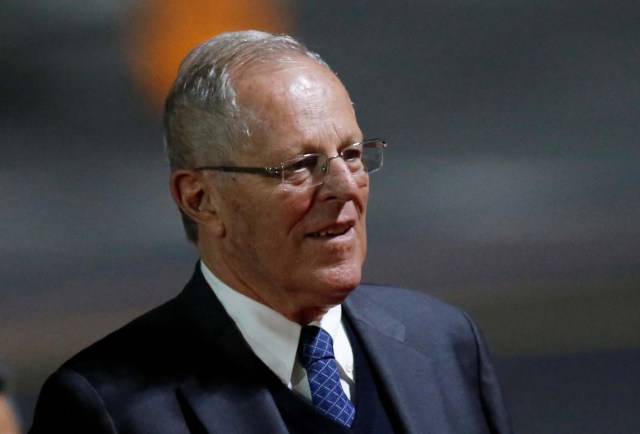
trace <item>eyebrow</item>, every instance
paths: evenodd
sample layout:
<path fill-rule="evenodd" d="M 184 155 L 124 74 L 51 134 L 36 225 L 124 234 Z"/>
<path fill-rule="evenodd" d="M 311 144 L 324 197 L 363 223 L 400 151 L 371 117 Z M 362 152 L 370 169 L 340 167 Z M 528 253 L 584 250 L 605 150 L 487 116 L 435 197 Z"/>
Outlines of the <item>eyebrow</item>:
<path fill-rule="evenodd" d="M 287 159 L 295 158 L 302 155 L 309 154 L 325 153 L 325 150 L 319 150 L 317 147 L 321 145 L 311 144 L 306 144 L 301 147 L 302 152 L 292 156 Z M 338 153 L 345 148 L 352 145 L 357 143 L 361 143 L 367 139 L 362 137 L 355 139 L 353 135 L 352 138 L 348 140 L 343 141 L 336 147 Z"/>

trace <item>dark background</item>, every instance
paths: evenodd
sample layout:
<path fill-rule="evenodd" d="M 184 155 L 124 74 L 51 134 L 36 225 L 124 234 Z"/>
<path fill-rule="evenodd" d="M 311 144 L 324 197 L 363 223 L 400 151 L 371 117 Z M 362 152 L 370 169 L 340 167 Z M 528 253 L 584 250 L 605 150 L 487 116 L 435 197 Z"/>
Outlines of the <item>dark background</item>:
<path fill-rule="evenodd" d="M 385 138 L 389 143 L 384 169 L 373 176 L 369 212 L 370 247 L 364 280 L 413 287 L 465 307 L 479 323 L 492 349 L 517 433 L 640 433 L 640 46 L 640 3 L 634 0 L 366 1 L 327 1 L 277 2 L 280 8 L 294 8 L 295 33 L 326 59 L 350 90 L 365 136 Z M 197 255 L 184 239 L 177 212 L 169 197 L 159 118 L 146 108 L 123 53 L 123 36 L 131 22 L 123 20 L 125 1 L 0 1 L 0 312 L 0 356 L 12 369 L 13 390 L 27 427 L 38 391 L 46 375 L 73 353 L 147 309 L 175 295 L 190 275 Z"/>

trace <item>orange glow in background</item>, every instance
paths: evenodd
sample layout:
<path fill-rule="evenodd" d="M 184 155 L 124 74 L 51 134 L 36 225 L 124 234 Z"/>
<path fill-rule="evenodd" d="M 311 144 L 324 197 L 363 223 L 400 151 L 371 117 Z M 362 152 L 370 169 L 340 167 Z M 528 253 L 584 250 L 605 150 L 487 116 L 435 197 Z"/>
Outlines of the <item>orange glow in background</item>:
<path fill-rule="evenodd" d="M 142 0 L 134 7 L 126 18 L 125 47 L 134 81 L 147 101 L 153 113 L 160 113 L 167 93 L 174 79 L 180 62 L 186 53 L 196 45 L 219 33 L 236 30 L 256 29 L 276 33 L 292 33 L 293 21 L 289 2 L 274 0 Z"/>

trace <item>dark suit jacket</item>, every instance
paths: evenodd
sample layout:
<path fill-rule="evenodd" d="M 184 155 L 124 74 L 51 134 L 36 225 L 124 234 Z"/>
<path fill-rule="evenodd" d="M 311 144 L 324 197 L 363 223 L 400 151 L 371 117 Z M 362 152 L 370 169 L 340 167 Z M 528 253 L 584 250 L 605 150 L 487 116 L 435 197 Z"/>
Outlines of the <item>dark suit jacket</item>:
<path fill-rule="evenodd" d="M 196 267 L 196 273 L 179 296 L 144 315 L 76 355 L 51 376 L 44 385 L 37 406 L 31 433 L 251 433 L 281 433 L 287 430 L 264 380 L 264 366 L 252 352 Z M 458 309 L 424 295 L 398 288 L 362 285 L 348 297 L 344 311 L 361 341 L 406 432 L 444 434 L 505 433 L 510 431 L 500 392 L 487 352 L 477 329 L 466 315 Z"/>

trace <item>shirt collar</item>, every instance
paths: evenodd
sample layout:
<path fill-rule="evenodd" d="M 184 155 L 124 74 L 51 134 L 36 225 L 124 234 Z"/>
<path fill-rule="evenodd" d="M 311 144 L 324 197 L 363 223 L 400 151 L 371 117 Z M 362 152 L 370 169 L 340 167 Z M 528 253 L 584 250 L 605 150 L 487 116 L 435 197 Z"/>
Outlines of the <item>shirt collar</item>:
<path fill-rule="evenodd" d="M 291 384 L 301 327 L 298 323 L 293 322 L 274 310 L 234 290 L 223 282 L 209 270 L 207 266 L 201 261 L 201 269 L 205 279 L 256 355 L 287 385 Z M 329 310 L 322 318 L 311 323 L 325 329 L 335 339 L 341 328 L 341 306 L 337 305 Z"/>

